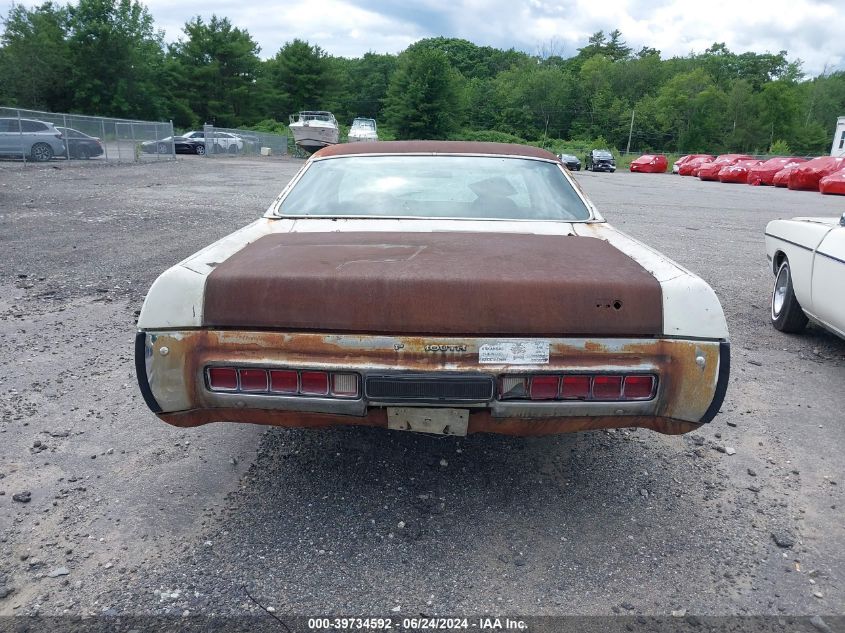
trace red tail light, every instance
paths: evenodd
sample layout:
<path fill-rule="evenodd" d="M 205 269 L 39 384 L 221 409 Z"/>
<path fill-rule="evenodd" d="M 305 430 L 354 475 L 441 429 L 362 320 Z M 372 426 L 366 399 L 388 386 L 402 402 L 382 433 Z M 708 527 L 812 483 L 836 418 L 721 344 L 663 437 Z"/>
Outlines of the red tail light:
<path fill-rule="evenodd" d="M 564 399 L 575 399 L 586 400 L 590 398 L 591 394 L 591 376 L 563 376 L 562 380 L 560 397 Z"/>
<path fill-rule="evenodd" d="M 595 376 L 593 382 L 593 395 L 595 400 L 613 400 L 620 399 L 622 394 L 622 385 L 623 377 L 621 376 Z"/>
<path fill-rule="evenodd" d="M 244 392 L 264 392 L 268 391 L 268 375 L 266 370 L 262 369 L 242 369 L 238 370 L 240 381 L 240 389 Z"/>
<path fill-rule="evenodd" d="M 299 374 L 299 391 L 310 396 L 326 396 L 329 392 L 329 375 L 323 371 L 304 371 Z"/>
<path fill-rule="evenodd" d="M 281 393 L 296 394 L 298 391 L 298 372 L 291 370 L 270 370 L 271 387 L 271 391 L 275 393 Z"/>
<path fill-rule="evenodd" d="M 655 381 L 653 376 L 639 375 L 634 376 L 626 376 L 624 382 L 623 395 L 623 399 L 627 400 L 642 399 L 649 399 L 653 396 Z"/>
<path fill-rule="evenodd" d="M 238 378 L 236 369 L 227 367 L 212 367 L 208 369 L 208 377 L 209 385 L 213 390 L 228 391 L 234 391 L 238 389 Z"/>
<path fill-rule="evenodd" d="M 531 377 L 530 384 L 530 398 L 533 400 L 553 400 L 558 396 L 559 377 L 554 375 L 539 375 Z"/>
<path fill-rule="evenodd" d="M 501 376 L 499 380 L 499 400 L 572 400 L 595 401 L 625 401 L 650 400 L 654 398 L 657 391 L 658 380 L 656 375 L 636 374 L 629 375 L 613 374 L 588 375 L 583 374 L 539 374 L 535 375 L 511 375 Z"/>
<path fill-rule="evenodd" d="M 255 367 L 206 367 L 207 385 L 211 391 L 294 396 L 319 396 L 339 398 L 356 398 L 360 396 L 360 380 L 358 374 L 349 372 L 332 372 L 309 370 L 257 368 Z"/>

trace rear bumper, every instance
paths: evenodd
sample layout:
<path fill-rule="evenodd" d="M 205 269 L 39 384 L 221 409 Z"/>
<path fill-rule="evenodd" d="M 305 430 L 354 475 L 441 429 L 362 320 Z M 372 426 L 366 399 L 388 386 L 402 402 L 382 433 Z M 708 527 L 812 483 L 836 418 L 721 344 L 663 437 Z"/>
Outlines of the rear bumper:
<path fill-rule="evenodd" d="M 671 434 L 688 432 L 711 420 L 720 409 L 727 387 L 731 360 L 727 341 L 666 339 L 549 339 L 549 363 L 529 365 L 479 364 L 479 347 L 495 338 L 334 335 L 298 333 L 192 330 L 138 333 L 135 350 L 138 379 L 146 404 L 164 421 L 184 428 L 219 421 L 242 422 L 293 427 L 322 427 L 342 425 L 388 426 L 386 411 L 388 406 L 447 406 L 469 410 L 468 432 L 491 432 L 516 435 L 540 435 L 602 428 L 641 427 Z M 477 374 L 497 378 L 504 374 L 634 372 L 648 372 L 659 376 L 655 397 L 647 401 L 542 401 L 489 399 L 485 401 L 436 404 L 380 401 L 363 396 L 351 399 L 212 392 L 206 386 L 205 367 L 222 364 L 249 367 L 292 368 L 355 372 L 362 376 L 397 372 Z"/>

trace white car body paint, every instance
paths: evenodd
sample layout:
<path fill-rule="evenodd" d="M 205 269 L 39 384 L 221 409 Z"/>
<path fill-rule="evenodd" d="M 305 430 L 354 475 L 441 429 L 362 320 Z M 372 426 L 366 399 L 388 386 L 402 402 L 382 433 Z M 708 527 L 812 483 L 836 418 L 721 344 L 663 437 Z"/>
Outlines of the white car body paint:
<path fill-rule="evenodd" d="M 777 272 L 784 256 L 788 259 L 794 293 L 801 307 L 808 317 L 841 337 L 845 338 L 845 228 L 836 217 L 800 217 L 789 220 L 773 220 L 766 226 L 765 236 L 767 256 L 772 265 L 773 272 Z"/>

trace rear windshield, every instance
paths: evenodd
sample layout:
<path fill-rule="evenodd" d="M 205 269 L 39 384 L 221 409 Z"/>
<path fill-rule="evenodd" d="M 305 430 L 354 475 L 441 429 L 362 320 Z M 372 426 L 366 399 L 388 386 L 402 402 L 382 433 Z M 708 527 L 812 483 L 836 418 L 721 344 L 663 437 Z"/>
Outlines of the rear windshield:
<path fill-rule="evenodd" d="M 590 212 L 556 163 L 512 157 L 476 156 L 432 156 L 387 155 L 383 156 L 351 156 L 314 161 L 278 207 L 277 214 L 287 216 L 369 217 L 405 217 L 574 221 L 590 220 Z"/>

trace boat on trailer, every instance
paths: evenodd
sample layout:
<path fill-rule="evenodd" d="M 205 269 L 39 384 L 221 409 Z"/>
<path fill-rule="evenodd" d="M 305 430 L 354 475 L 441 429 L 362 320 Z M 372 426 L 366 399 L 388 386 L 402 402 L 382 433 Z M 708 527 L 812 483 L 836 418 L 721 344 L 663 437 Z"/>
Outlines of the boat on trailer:
<path fill-rule="evenodd" d="M 373 142 L 378 141 L 377 126 L 376 122 L 373 118 L 356 117 L 353 122 L 348 134 L 348 142 Z"/>
<path fill-rule="evenodd" d="M 314 152 L 322 148 L 339 143 L 339 131 L 337 122 L 333 114 L 327 111 L 302 111 L 295 115 L 291 115 L 289 127 L 293 135 L 295 144 L 307 152 Z"/>

